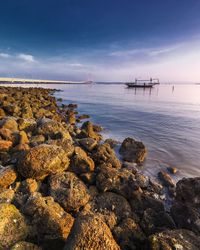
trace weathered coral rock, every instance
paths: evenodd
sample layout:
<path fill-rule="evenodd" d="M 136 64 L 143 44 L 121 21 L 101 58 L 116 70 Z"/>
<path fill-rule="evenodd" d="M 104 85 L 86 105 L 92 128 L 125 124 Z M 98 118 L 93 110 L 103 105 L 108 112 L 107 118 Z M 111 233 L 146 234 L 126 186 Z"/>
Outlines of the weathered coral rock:
<path fill-rule="evenodd" d="M 86 215 L 84 216 L 78 217 L 75 221 L 75 222 L 70 235 L 67 241 L 64 249 L 67 250 L 87 250 L 91 249 L 100 250 L 120 250 L 120 247 L 119 247 L 114 239 L 110 230 L 108 227 L 99 216 L 90 215 Z"/>
<path fill-rule="evenodd" d="M 103 163 L 109 164 L 114 168 L 121 168 L 121 164 L 115 153 L 113 149 L 111 149 L 110 145 L 106 143 L 103 144 L 98 146 L 96 151 L 94 155 L 93 153 L 93 159 L 97 165 L 99 165 Z"/>
<path fill-rule="evenodd" d="M 99 169 L 99 172 L 96 178 L 96 184 L 99 190 L 103 192 L 107 191 L 111 191 L 122 195 L 126 197 L 130 197 L 135 188 L 138 188 L 137 181 L 136 183 L 135 177 L 132 173 L 132 172 L 126 169 L 117 169 L 105 166 L 101 166 Z"/>
<path fill-rule="evenodd" d="M 186 230 L 181 229 L 183 230 L 176 230 L 166 231 L 152 235 L 149 239 L 149 249 L 154 250 L 169 250 L 173 249 L 182 250 L 199 250 L 200 242 L 200 238 L 196 236 L 193 232 Z"/>
<path fill-rule="evenodd" d="M 118 221 L 120 221 L 124 218 L 131 217 L 132 215 L 131 208 L 128 202 L 123 196 L 110 192 L 106 192 L 97 196 L 95 200 L 95 211 L 97 211 L 105 215 L 106 211 L 110 211 L 114 213 L 115 214 Z"/>
<path fill-rule="evenodd" d="M 55 121 L 48 118 L 44 118 L 39 121 L 37 131 L 38 134 L 42 134 L 53 139 L 65 138 L 66 139 L 72 140 L 72 139 L 67 129 L 60 123 Z"/>
<path fill-rule="evenodd" d="M 119 151 L 125 161 L 132 162 L 140 163 L 144 161 L 145 158 L 147 153 L 147 150 L 143 143 L 137 141 L 132 138 L 126 138 L 123 142 L 121 146 Z"/>
<path fill-rule="evenodd" d="M 200 177 L 195 177 L 197 178 L 184 178 L 179 181 L 178 182 L 176 186 L 176 200 L 197 208 L 199 208 L 200 206 Z"/>
<path fill-rule="evenodd" d="M 13 201 L 15 193 L 13 189 L 7 188 L 1 188 L 0 191 L 0 203 L 11 203 Z"/>
<path fill-rule="evenodd" d="M 134 220 L 130 218 L 127 218 L 122 221 L 115 227 L 113 231 L 113 235 L 119 245 L 122 250 L 124 250 L 131 249 L 129 250 L 136 249 L 145 249 L 145 243 L 146 238 L 140 227 Z"/>
<path fill-rule="evenodd" d="M 18 163 L 18 167 L 17 168 L 21 175 L 25 177 L 26 178 L 34 178 L 38 180 L 42 179 L 48 175 L 54 173 L 60 172 L 65 170 L 67 169 L 69 164 L 69 160 L 65 153 L 65 151 L 60 147 L 53 145 L 42 144 L 33 148 L 23 157 L 22 157 Z"/>
<path fill-rule="evenodd" d="M 74 154 L 74 156 L 73 156 L 70 168 L 70 170 L 76 173 L 76 174 L 80 174 L 89 172 L 94 171 L 95 166 L 93 160 L 88 156 L 84 150 L 79 147 L 75 147 Z"/>
<path fill-rule="evenodd" d="M 0 138 L 0 151 L 6 152 L 10 150 L 11 149 L 13 144 L 12 141 L 1 140 Z"/>
<path fill-rule="evenodd" d="M 95 139 L 91 138 L 81 138 L 83 139 L 79 139 L 78 142 L 84 149 L 90 152 L 97 146 L 97 141 Z"/>
<path fill-rule="evenodd" d="M 29 197 L 24 209 L 25 213 L 31 216 L 32 216 L 32 225 L 35 225 L 38 233 L 39 234 L 43 236 L 43 240 L 51 239 L 55 239 L 66 240 L 69 234 L 74 221 L 74 218 L 69 214 L 63 210 L 63 209 L 58 203 L 54 202 L 53 198 L 51 197 L 43 197 L 38 193 L 36 193 Z"/>
<path fill-rule="evenodd" d="M 101 135 L 97 134 L 94 130 L 93 124 L 89 121 L 88 121 L 84 123 L 83 124 L 81 128 L 81 132 L 78 136 L 78 138 L 92 138 L 98 141 L 102 138 Z"/>
<path fill-rule="evenodd" d="M 0 187 L 7 187 L 11 185 L 13 183 L 14 183 L 17 177 L 17 174 L 13 166 L 8 166 L 6 167 L 1 167 L 0 170 Z"/>
<path fill-rule="evenodd" d="M 143 217 L 140 223 L 141 226 L 144 232 L 148 235 L 150 235 L 159 232 L 164 231 L 168 229 L 174 229 L 176 228 L 175 224 L 173 220 L 168 213 L 167 213 L 163 211 L 158 212 L 149 208 L 144 211 Z"/>
<path fill-rule="evenodd" d="M 19 120 L 18 118 L 18 122 L 17 120 L 18 124 L 19 130 L 23 130 L 27 132 L 32 131 L 34 131 L 35 130 L 37 126 L 37 122 L 33 119 L 29 118 L 20 118 Z"/>
<path fill-rule="evenodd" d="M 3 203 L 1 204 L 0 205 L 0 250 L 4 250 L 8 249 L 17 242 L 21 240 L 23 240 L 27 237 L 28 229 L 24 218 L 15 206 L 10 204 Z"/>
<path fill-rule="evenodd" d="M 73 155 L 74 151 L 74 146 L 71 140 L 67 139 L 65 139 L 61 138 L 63 139 L 59 139 L 53 140 L 49 139 L 46 143 L 52 145 L 56 145 L 62 147 L 68 157 L 71 157 Z"/>
<path fill-rule="evenodd" d="M 15 118 L 13 117 L 7 117 L 3 118 L 0 122 L 0 128 L 5 128 L 10 130 L 14 132 L 17 131 L 18 131 L 18 125 Z"/>
<path fill-rule="evenodd" d="M 77 211 L 88 202 L 90 197 L 89 192 L 86 186 L 74 173 L 68 172 L 62 172 L 64 173 L 59 173 L 51 176 L 49 181 L 50 191 L 51 196 L 67 211 Z"/>

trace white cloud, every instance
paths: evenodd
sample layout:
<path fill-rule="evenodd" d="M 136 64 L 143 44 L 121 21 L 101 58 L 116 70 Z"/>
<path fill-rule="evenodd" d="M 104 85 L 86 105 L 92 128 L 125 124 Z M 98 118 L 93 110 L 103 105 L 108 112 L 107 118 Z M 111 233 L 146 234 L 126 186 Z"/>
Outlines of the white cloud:
<path fill-rule="evenodd" d="M 10 58 L 12 56 L 10 54 L 4 53 L 0 53 L 0 57 L 3 58 Z"/>
<path fill-rule="evenodd" d="M 31 62 L 29 63 L 33 62 L 37 62 L 36 61 L 33 55 L 28 54 L 24 54 L 22 53 L 18 55 L 17 58 L 21 59 L 27 62 Z"/>

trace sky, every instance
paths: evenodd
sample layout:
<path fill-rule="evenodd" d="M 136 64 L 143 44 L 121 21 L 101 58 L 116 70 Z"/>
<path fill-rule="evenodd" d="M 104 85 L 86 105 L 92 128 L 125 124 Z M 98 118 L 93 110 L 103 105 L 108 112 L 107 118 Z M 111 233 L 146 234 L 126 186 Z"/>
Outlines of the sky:
<path fill-rule="evenodd" d="M 154 77 L 166 82 L 200 82 L 200 0 L 170 0 L 166 1 L 158 0 L 60 0 L 7 0 L 0 3 L 0 77 L 16 77 L 40 79 L 73 80 L 116 81 L 127 81 L 137 78 L 147 78 Z"/>

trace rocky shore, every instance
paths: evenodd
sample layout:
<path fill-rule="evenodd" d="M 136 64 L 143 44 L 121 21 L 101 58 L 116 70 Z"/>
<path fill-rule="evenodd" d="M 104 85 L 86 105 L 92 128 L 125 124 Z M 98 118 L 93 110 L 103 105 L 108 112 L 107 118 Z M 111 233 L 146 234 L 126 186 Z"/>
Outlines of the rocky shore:
<path fill-rule="evenodd" d="M 88 121 L 88 115 L 78 114 L 76 104 L 64 105 L 53 96 L 55 90 L 36 88 L 22 88 L 0 87 L 0 250 L 8 249 L 15 250 L 63 250 L 149 250 L 196 250 L 200 248 L 200 178 L 183 178 L 176 185 L 171 177 L 177 170 L 172 168 L 168 171 L 161 171 L 158 175 L 158 183 L 140 173 L 139 169 L 147 154 L 147 150 L 143 143 L 127 137 L 120 146 L 121 160 L 117 157 L 114 149 L 116 142 L 111 139 L 104 141 L 100 133 L 101 127 Z"/>

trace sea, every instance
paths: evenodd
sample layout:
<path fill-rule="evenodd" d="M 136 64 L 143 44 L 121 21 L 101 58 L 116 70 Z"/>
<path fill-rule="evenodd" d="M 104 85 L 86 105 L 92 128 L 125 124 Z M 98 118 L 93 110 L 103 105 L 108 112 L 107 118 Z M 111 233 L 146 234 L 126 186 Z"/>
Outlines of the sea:
<path fill-rule="evenodd" d="M 46 84 L 39 85 L 33 84 L 24 86 L 34 86 L 60 89 L 62 91 L 54 93 L 57 98 L 62 98 L 64 104 L 74 103 L 78 103 L 78 112 L 82 114 L 89 114 L 92 122 L 100 125 L 104 127 L 103 135 L 105 139 L 111 138 L 121 142 L 127 137 L 131 137 L 143 142 L 147 146 L 148 154 L 143 166 L 140 167 L 142 172 L 156 179 L 157 173 L 161 170 L 165 170 L 169 167 L 174 167 L 178 169 L 175 179 L 177 180 L 183 177 L 191 177 L 200 176 L 200 85 L 190 84 L 161 84 L 151 89 L 143 89 L 127 88 L 124 84 L 92 83 L 94 84 L 67 85 L 63 84 L 51 85 Z"/>

